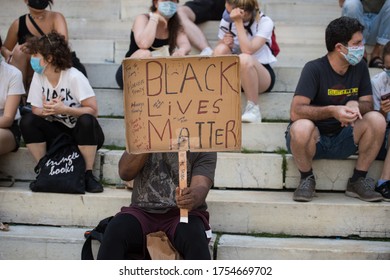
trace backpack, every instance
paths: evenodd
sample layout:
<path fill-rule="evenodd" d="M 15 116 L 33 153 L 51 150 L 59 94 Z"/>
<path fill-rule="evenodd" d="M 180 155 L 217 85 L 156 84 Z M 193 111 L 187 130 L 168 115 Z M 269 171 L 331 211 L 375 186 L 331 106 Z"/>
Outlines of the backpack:
<path fill-rule="evenodd" d="M 266 42 L 267 45 L 270 49 L 272 53 L 275 57 L 280 53 L 280 48 L 276 40 L 275 27 L 274 27 L 272 31 L 271 40 L 271 44 L 268 43 L 270 42 Z M 264 14 L 261 16 L 263 17 L 266 15 Z"/>
<path fill-rule="evenodd" d="M 101 243 L 103 239 L 104 233 L 108 224 L 114 216 L 110 216 L 100 221 L 99 223 L 94 229 L 90 231 L 85 231 L 84 236 L 86 239 L 83 245 L 81 253 L 81 260 L 93 260 L 94 256 L 92 250 L 92 240 L 97 240 Z"/>
<path fill-rule="evenodd" d="M 272 53 L 275 57 L 280 53 L 280 48 L 276 40 L 275 29 L 275 27 L 274 27 L 272 32 L 271 39 L 271 46 L 267 41 L 266 43 L 267 45 L 270 49 Z"/>
<path fill-rule="evenodd" d="M 275 57 L 280 53 L 280 49 L 279 45 L 276 40 L 275 27 L 274 27 L 272 31 L 271 40 L 271 44 L 268 42 L 266 42 L 266 44 L 270 49 L 272 53 Z M 252 32 L 250 28 L 254 21 L 253 17 L 252 17 L 250 22 L 249 23 L 245 28 L 248 32 L 249 34 L 253 36 Z M 232 23 L 230 23 L 229 25 L 229 29 L 230 31 L 232 27 Z M 266 15 L 264 14 L 260 17 L 264 17 Z"/>

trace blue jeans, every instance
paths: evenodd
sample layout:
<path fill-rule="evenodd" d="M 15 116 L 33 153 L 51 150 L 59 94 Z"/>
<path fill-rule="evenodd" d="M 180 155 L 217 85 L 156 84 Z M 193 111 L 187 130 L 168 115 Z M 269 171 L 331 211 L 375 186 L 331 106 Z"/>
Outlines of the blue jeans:
<path fill-rule="evenodd" d="M 358 147 L 354 142 L 353 135 L 353 127 L 349 126 L 343 128 L 339 133 L 331 136 L 324 135 L 320 135 L 320 140 L 316 144 L 316 151 L 314 159 L 345 159 L 352 155 L 356 154 Z M 291 153 L 290 144 L 291 140 L 290 129 L 291 123 L 287 128 L 285 134 L 286 142 L 286 146 L 289 153 Z"/>
<path fill-rule="evenodd" d="M 362 4 L 360 0 L 345 0 L 344 4 L 342 8 L 342 15 L 354 18 L 356 18 L 365 28 L 363 35 L 364 35 L 365 43 L 369 45 L 374 45 L 377 43 L 381 45 L 385 45 L 390 39 L 390 0 L 387 0 L 378 14 L 370 13 L 364 13 Z"/>

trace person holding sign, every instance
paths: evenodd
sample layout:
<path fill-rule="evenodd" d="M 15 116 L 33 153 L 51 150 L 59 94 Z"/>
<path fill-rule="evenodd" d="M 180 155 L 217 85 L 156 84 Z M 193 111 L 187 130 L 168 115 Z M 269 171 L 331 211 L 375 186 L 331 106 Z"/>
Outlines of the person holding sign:
<path fill-rule="evenodd" d="M 32 37 L 27 40 L 27 46 L 31 54 L 31 65 L 35 72 L 29 90 L 28 101 L 32 107 L 32 113 L 28 113 L 22 116 L 20 123 L 21 132 L 27 147 L 37 163 L 45 155 L 46 149 L 60 133 L 66 133 L 72 136 L 77 144 L 84 159 L 86 167 L 85 182 L 87 192 L 103 192 L 103 186 L 93 177 L 92 170 L 97 150 L 104 144 L 104 134 L 97 120 L 98 110 L 96 96 L 86 77 L 78 70 L 72 66 L 71 52 L 65 37 L 57 32 L 53 31 L 41 37 Z"/>
<path fill-rule="evenodd" d="M 244 113 L 242 115 L 242 122 L 256 123 L 261 122 L 261 115 L 258 103 L 258 94 L 271 91 L 275 81 L 275 73 L 270 65 L 277 61 L 270 48 L 271 40 L 274 24 L 272 20 L 261 12 L 257 0 L 227 0 L 225 5 L 226 10 L 221 21 L 218 36 L 220 40 L 214 51 L 214 55 L 233 54 L 238 54 L 240 58 L 240 68 L 241 82 L 247 101 Z"/>
<path fill-rule="evenodd" d="M 191 50 L 191 46 L 182 26 L 177 11 L 178 0 L 172 0 L 168 1 L 164 0 L 153 0 L 152 3 L 149 14 L 141 14 L 136 17 L 130 35 L 130 45 L 125 57 L 138 58 L 148 58 L 154 56 L 183 56 L 188 54 Z M 116 80 L 119 87 L 123 90 L 123 75 L 122 64 L 116 72 Z"/>
<path fill-rule="evenodd" d="M 211 260 L 208 244 L 211 237 L 211 232 L 209 224 L 209 217 L 205 200 L 210 188 L 213 184 L 216 165 L 216 152 L 187 153 L 187 166 L 188 188 L 179 189 L 179 166 L 178 153 L 156 153 L 130 154 L 125 151 L 119 162 L 119 174 L 122 180 L 129 181 L 134 179 L 131 205 L 127 207 L 122 207 L 121 211 L 110 221 L 106 229 L 103 240 L 98 253 L 98 259 L 146 259 L 150 258 L 149 254 L 146 249 L 146 235 L 163 230 L 172 244 L 184 259 L 201 260 Z M 180 223 L 180 209 L 189 209 L 188 223 Z"/>

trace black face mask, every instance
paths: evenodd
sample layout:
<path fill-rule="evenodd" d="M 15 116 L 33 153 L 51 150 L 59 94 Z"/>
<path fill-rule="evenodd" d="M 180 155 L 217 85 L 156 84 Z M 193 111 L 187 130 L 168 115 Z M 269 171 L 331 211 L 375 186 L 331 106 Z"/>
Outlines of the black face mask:
<path fill-rule="evenodd" d="M 32 8 L 40 10 L 46 9 L 49 4 L 49 1 L 47 0 L 29 0 L 28 3 L 28 5 Z"/>

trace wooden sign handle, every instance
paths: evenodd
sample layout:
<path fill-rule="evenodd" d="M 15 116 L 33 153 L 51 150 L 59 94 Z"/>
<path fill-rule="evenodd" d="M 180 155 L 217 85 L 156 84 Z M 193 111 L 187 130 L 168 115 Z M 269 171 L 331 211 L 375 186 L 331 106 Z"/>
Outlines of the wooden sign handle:
<path fill-rule="evenodd" d="M 181 192 L 184 188 L 187 188 L 187 152 L 188 144 L 187 139 L 183 138 L 180 144 L 178 159 L 179 161 L 179 186 Z M 188 209 L 180 209 L 180 222 L 184 223 L 188 223 Z"/>

